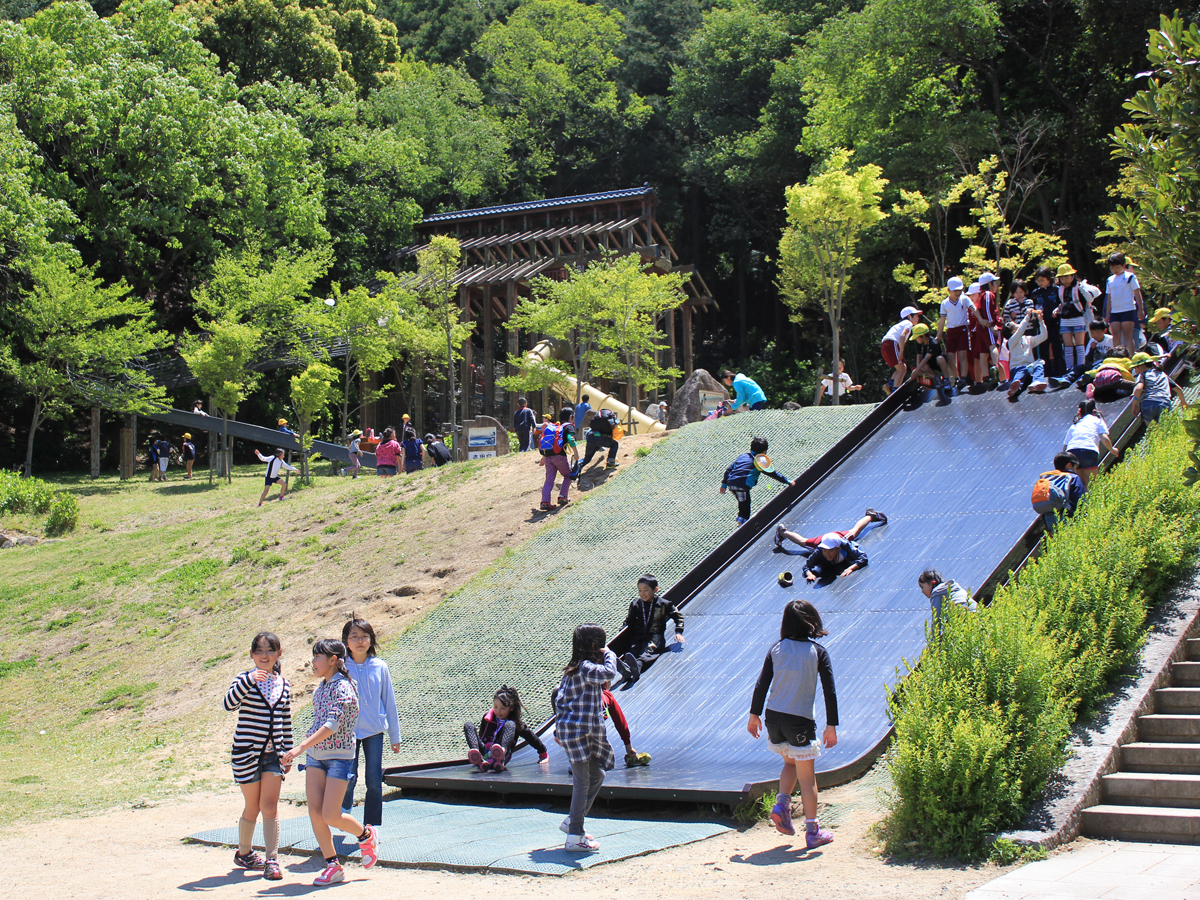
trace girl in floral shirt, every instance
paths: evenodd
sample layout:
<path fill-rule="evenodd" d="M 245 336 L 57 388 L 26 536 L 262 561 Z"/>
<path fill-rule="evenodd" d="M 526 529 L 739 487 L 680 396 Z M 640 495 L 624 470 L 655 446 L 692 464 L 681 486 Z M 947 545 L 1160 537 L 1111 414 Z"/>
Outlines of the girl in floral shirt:
<path fill-rule="evenodd" d="M 327 865 L 314 881 L 314 885 L 323 886 L 344 881 L 344 873 L 333 842 L 331 828 L 335 828 L 357 837 L 364 869 L 372 867 L 378 858 L 378 836 L 374 826 L 364 825 L 342 811 L 341 805 L 353 767 L 356 747 L 355 731 L 358 718 L 358 698 L 356 686 L 349 676 L 345 663 L 347 649 L 340 640 L 324 639 L 314 642 L 312 668 L 323 679 L 313 693 L 313 721 L 305 741 L 283 756 L 283 765 L 288 766 L 302 753 L 306 752 L 306 795 L 311 825 Z"/>

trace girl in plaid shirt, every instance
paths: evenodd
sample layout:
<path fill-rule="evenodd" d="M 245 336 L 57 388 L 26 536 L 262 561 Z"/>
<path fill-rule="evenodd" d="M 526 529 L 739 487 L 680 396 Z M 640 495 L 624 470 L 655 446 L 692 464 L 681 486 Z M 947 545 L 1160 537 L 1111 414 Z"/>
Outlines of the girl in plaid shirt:
<path fill-rule="evenodd" d="M 556 718 L 554 739 L 563 747 L 571 765 L 573 786 L 569 818 L 560 827 L 569 834 L 564 847 L 569 851 L 590 851 L 598 849 L 598 842 L 584 831 L 584 819 L 595 800 L 604 779 L 604 771 L 614 768 L 614 754 L 607 737 L 602 705 L 603 684 L 617 679 L 616 655 L 607 647 L 605 630 L 600 625 L 586 624 L 575 628 L 572 641 L 572 655 L 554 698 Z"/>

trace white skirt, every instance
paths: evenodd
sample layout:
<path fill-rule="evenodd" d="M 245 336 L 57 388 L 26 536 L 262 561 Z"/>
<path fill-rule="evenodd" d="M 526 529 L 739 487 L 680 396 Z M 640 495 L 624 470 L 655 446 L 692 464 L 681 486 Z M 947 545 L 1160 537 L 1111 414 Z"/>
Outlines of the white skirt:
<path fill-rule="evenodd" d="M 815 740 L 804 746 L 795 746 L 788 743 L 778 743 L 768 742 L 769 749 L 781 755 L 786 759 L 805 761 L 814 760 L 821 754 L 821 744 Z"/>

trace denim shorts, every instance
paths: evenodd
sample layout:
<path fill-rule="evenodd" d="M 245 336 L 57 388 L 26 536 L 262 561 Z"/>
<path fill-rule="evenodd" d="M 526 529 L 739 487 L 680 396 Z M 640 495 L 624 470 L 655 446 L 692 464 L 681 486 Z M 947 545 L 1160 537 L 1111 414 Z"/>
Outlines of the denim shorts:
<path fill-rule="evenodd" d="M 1086 332 L 1087 328 L 1086 321 L 1082 318 L 1068 320 L 1063 320 L 1060 324 L 1060 334 Z"/>
<path fill-rule="evenodd" d="M 397 474 L 397 465 L 378 464 L 376 468 L 378 476 L 388 476 Z"/>
<path fill-rule="evenodd" d="M 1098 451 L 1093 449 L 1079 448 L 1069 448 L 1069 452 L 1075 455 L 1079 461 L 1078 466 L 1079 469 L 1087 469 L 1099 467 L 1100 462 L 1100 456 Z"/>
<path fill-rule="evenodd" d="M 1148 400 L 1141 403 L 1141 415 L 1144 421 L 1149 422 L 1153 421 L 1158 422 L 1162 412 L 1171 405 L 1161 401 Z"/>
<path fill-rule="evenodd" d="M 328 779 L 349 781 L 354 772 L 355 764 L 355 759 L 351 758 L 316 760 L 310 755 L 306 756 L 306 766 L 312 769 L 324 771 Z"/>
<path fill-rule="evenodd" d="M 282 767 L 277 754 L 274 752 L 269 752 L 262 755 L 259 760 L 257 771 L 252 775 L 248 781 L 241 783 L 255 783 L 261 781 L 263 774 L 273 774 L 282 777 L 283 773 Z"/>

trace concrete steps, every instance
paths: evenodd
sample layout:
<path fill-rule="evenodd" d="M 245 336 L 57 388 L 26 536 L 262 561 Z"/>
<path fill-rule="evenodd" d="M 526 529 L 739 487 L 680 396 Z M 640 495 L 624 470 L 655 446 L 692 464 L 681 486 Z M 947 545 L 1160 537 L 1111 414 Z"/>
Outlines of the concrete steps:
<path fill-rule="evenodd" d="M 1082 832 L 1088 836 L 1131 841 L 1200 844 L 1200 639 L 1187 639 L 1187 660 L 1172 664 L 1170 686 L 1153 691 L 1154 712 L 1138 718 L 1138 741 L 1120 747 L 1119 771 L 1102 778 L 1102 803 L 1082 812 Z"/>

